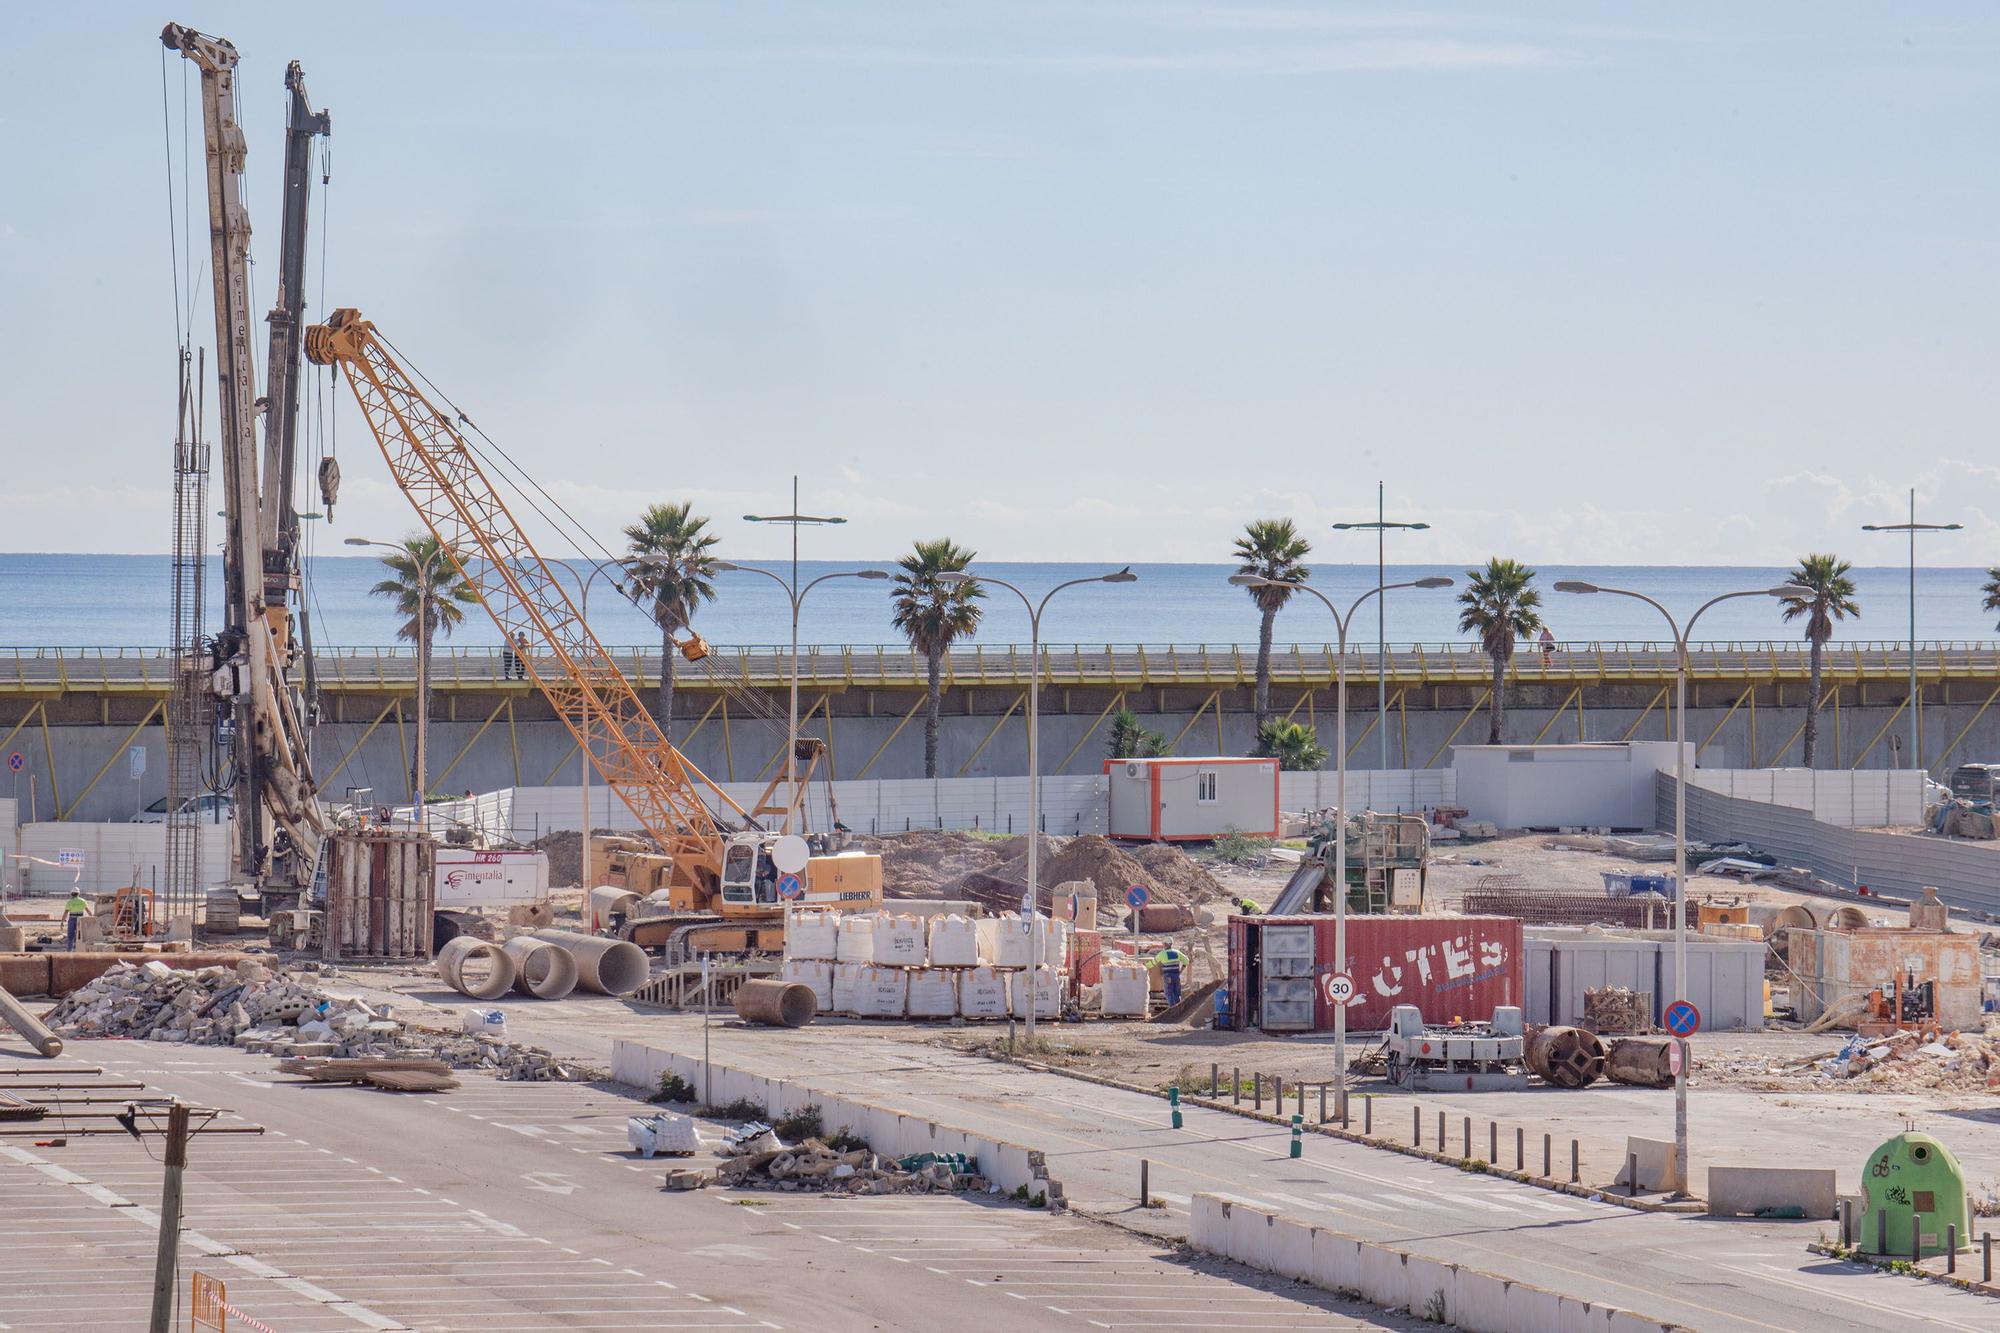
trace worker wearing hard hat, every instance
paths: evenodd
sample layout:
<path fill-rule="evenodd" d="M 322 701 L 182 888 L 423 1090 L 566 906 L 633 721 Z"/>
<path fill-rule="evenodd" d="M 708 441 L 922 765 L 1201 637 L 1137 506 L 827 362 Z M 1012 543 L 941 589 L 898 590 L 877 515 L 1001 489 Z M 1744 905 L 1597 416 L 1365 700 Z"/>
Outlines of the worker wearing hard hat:
<path fill-rule="evenodd" d="M 66 948 L 73 953 L 77 946 L 77 939 L 81 922 L 92 911 L 90 903 L 77 892 L 73 892 L 65 904 L 64 909 L 66 925 Z"/>
<path fill-rule="evenodd" d="M 1159 967 L 1166 1001 L 1169 1007 L 1178 1004 L 1181 998 L 1182 973 L 1190 957 L 1171 943 L 1155 954 L 1155 963 Z"/>

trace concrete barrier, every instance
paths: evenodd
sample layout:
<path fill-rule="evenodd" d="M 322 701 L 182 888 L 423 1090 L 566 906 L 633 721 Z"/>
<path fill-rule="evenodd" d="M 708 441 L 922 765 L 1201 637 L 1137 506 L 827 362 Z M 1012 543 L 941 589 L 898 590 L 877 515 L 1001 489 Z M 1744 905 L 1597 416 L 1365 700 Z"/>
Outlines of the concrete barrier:
<path fill-rule="evenodd" d="M 1637 1190 L 1649 1192 L 1669 1190 L 1679 1187 L 1678 1173 L 1675 1167 L 1676 1155 L 1674 1142 L 1628 1136 L 1625 1158 L 1614 1180 L 1614 1185 L 1630 1187 L 1633 1163 L 1637 1166 Z"/>
<path fill-rule="evenodd" d="M 1282 1215 L 1247 1202 L 1204 1193 L 1193 1195 L 1190 1242 L 1193 1248 L 1332 1291 L 1355 1294 L 1380 1307 L 1402 1310 L 1477 1333 L 1665 1333 L 1678 1327 L 1670 1321 L 1564 1295 L 1498 1275 L 1349 1236 Z"/>
<path fill-rule="evenodd" d="M 1837 1196 L 1835 1169 L 1728 1166 L 1711 1166 L 1708 1171 L 1708 1216 L 1729 1217 L 1797 1206 L 1807 1219 L 1827 1220 L 1835 1216 Z"/>

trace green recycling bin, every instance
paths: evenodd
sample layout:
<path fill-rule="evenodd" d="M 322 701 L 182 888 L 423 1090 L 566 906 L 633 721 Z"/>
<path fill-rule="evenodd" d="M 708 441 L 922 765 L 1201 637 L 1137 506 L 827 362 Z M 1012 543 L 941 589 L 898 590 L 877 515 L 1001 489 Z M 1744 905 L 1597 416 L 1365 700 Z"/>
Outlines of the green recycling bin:
<path fill-rule="evenodd" d="M 1959 1249 L 1969 1246 L 1967 1199 L 1963 1168 L 1948 1148 L 1929 1133 L 1905 1132 L 1892 1137 L 1871 1154 L 1863 1173 L 1864 1208 L 1858 1245 L 1862 1252 L 1909 1258 L 1914 1240 L 1924 1257 L 1945 1253 L 1947 1228 L 1955 1226 Z"/>

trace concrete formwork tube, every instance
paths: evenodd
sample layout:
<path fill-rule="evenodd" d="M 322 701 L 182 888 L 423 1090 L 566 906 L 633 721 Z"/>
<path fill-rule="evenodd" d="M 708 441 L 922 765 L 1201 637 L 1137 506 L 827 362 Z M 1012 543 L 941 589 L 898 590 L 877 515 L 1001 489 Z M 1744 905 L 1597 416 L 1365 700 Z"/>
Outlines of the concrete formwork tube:
<path fill-rule="evenodd" d="M 1605 1046 L 1597 1035 L 1585 1029 L 1566 1026 L 1549 1026 L 1530 1033 L 1525 1046 L 1525 1060 L 1530 1070 L 1553 1085 L 1568 1088 L 1581 1088 L 1596 1080 L 1603 1072 L 1606 1058 Z"/>
<path fill-rule="evenodd" d="M 1613 1082 L 1635 1086 L 1657 1088 L 1671 1087 L 1674 1081 L 1670 1054 L 1671 1038 L 1619 1038 L 1611 1042 L 1604 1067 L 1605 1076 Z"/>
<path fill-rule="evenodd" d="M 802 1027 L 812 1022 L 817 1010 L 817 1000 L 811 987 L 802 984 L 771 980 L 744 981 L 735 992 L 733 1000 L 736 1013 L 743 1021 L 792 1028 Z"/>
<path fill-rule="evenodd" d="M 456 990 L 471 997 L 488 1000 L 502 998 L 513 986 L 516 975 L 516 961 L 498 945 L 465 934 L 450 939 L 437 954 L 436 965 L 440 976 Z"/>
<path fill-rule="evenodd" d="M 574 990 L 578 982 L 579 970 L 575 958 L 561 946 L 527 936 L 518 936 L 504 944 L 504 951 L 515 966 L 514 990 L 519 993 L 545 999 L 560 999 Z"/>
<path fill-rule="evenodd" d="M 0 989 L 0 1016 L 45 1057 L 53 1059 L 60 1055 L 64 1047 L 63 1041 L 5 989 Z"/>
<path fill-rule="evenodd" d="M 576 962 L 580 987 L 607 995 L 625 994 L 637 989 L 648 980 L 651 966 L 643 949 L 627 941 L 594 937 L 573 932 L 547 929 L 534 932 L 533 938 L 561 946 Z"/>
<path fill-rule="evenodd" d="M 1868 916 L 1861 908 L 1850 905 L 1844 905 L 1833 909 L 1824 916 L 1821 929 L 1832 930 L 1854 930 L 1867 928 L 1869 921 Z"/>

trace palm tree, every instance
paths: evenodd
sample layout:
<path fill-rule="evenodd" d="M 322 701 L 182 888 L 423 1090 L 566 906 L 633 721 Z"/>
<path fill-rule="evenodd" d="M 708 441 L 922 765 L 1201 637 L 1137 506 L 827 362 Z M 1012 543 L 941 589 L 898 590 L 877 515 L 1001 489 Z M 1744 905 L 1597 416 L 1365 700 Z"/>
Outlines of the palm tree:
<path fill-rule="evenodd" d="M 714 600 L 715 558 L 708 553 L 720 538 L 706 530 L 707 517 L 693 515 L 691 502 L 649 505 L 623 533 L 628 542 L 627 589 L 633 600 L 651 599 L 650 613 L 662 634 L 662 664 L 656 703 L 656 719 L 665 737 L 671 742 L 676 668 L 676 633 L 690 630 L 692 617 L 702 602 Z"/>
<path fill-rule="evenodd" d="M 927 697 L 925 727 L 925 775 L 931 779 L 937 777 L 937 736 L 942 694 L 941 672 L 943 657 L 957 640 L 975 635 L 982 615 L 983 588 L 976 580 L 944 581 L 939 575 L 966 570 L 976 553 L 947 538 L 916 542 L 911 553 L 901 558 L 892 586 L 893 624 L 927 660 Z"/>
<path fill-rule="evenodd" d="M 1468 586 L 1456 599 L 1461 608 L 1458 630 L 1479 634 L 1481 645 L 1493 662 L 1488 744 L 1501 744 L 1505 718 L 1505 678 L 1516 640 L 1528 638 L 1541 628 L 1539 591 L 1532 586 L 1537 572 L 1514 559 L 1494 557 L 1481 569 L 1467 570 Z"/>
<path fill-rule="evenodd" d="M 1133 709 L 1121 707 L 1112 714 L 1107 750 L 1109 758 L 1116 760 L 1156 757 L 1164 754 L 1167 740 L 1162 733 L 1144 727 Z"/>
<path fill-rule="evenodd" d="M 1244 533 L 1235 540 L 1233 553 L 1238 562 L 1238 573 L 1285 583 L 1298 583 L 1308 579 L 1310 570 L 1302 562 L 1311 549 L 1309 541 L 1301 535 L 1290 518 L 1254 520 L 1245 525 Z M 1257 724 L 1260 728 L 1270 717 L 1270 659 L 1275 615 L 1290 599 L 1294 591 L 1290 587 L 1250 586 L 1247 590 L 1261 612 L 1261 618 L 1253 700 Z"/>
<path fill-rule="evenodd" d="M 478 596 L 460 573 L 456 556 L 430 534 L 414 534 L 404 537 L 400 549 L 380 559 L 391 575 L 372 586 L 369 593 L 392 600 L 404 622 L 398 627 L 397 638 L 416 645 L 418 709 L 416 739 L 409 778 L 412 800 L 422 800 L 427 794 L 427 723 L 430 712 L 430 667 L 434 637 L 441 632 L 447 636 L 464 621 L 464 606 L 478 603 Z"/>
<path fill-rule="evenodd" d="M 1274 717 L 1260 726 L 1255 754 L 1260 757 L 1277 757 L 1282 771 L 1313 771 L 1323 767 L 1329 752 L 1319 741 L 1313 729 L 1303 724 Z"/>
<path fill-rule="evenodd" d="M 1988 581 L 1982 585 L 1982 591 L 1985 595 L 1982 602 L 1982 609 L 1989 611 L 2000 611 L 2000 567 L 1989 567 L 1987 571 Z"/>
<path fill-rule="evenodd" d="M 1823 647 L 1831 637 L 1833 621 L 1859 615 L 1854 585 L 1849 576 L 1851 563 L 1830 554 L 1810 554 L 1800 560 L 1787 580 L 1813 590 L 1811 596 L 1790 596 L 1782 599 L 1784 621 L 1806 617 L 1805 637 L 1810 644 L 1809 693 L 1803 732 L 1803 764 L 1809 768 L 1814 766 L 1822 689 Z"/>

